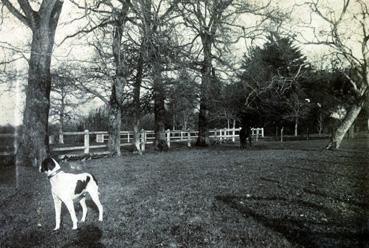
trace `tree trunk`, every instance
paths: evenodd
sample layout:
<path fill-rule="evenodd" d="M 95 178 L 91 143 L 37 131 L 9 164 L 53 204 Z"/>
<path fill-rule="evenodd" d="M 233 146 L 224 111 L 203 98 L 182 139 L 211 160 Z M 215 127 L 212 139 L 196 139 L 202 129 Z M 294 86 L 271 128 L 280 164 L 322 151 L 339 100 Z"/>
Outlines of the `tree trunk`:
<path fill-rule="evenodd" d="M 62 133 L 64 130 L 64 121 L 65 109 L 64 96 L 62 96 L 62 100 L 61 105 L 59 116 L 60 122 L 59 133 Z"/>
<path fill-rule="evenodd" d="M 161 67 L 158 61 L 157 61 L 153 63 L 153 78 L 154 84 L 153 88 L 154 102 L 155 127 L 155 140 L 154 145 L 156 146 L 160 140 L 165 140 L 165 90 L 163 86 L 161 74 Z"/>
<path fill-rule="evenodd" d="M 143 71 L 144 62 L 143 57 L 143 45 L 141 45 L 141 49 L 139 57 L 137 64 L 137 72 L 134 85 L 133 94 L 133 100 L 134 106 L 133 117 L 134 127 L 133 125 L 134 135 L 134 145 L 137 152 L 141 155 L 142 155 L 142 153 L 140 143 L 140 122 L 141 116 L 140 95 L 142 81 Z"/>
<path fill-rule="evenodd" d="M 51 78 L 50 71 L 51 57 L 53 49 L 55 33 L 59 17 L 63 3 L 58 1 L 52 6 L 51 4 L 52 12 L 33 13 L 38 16 L 38 21 L 30 24 L 32 31 L 31 56 L 29 60 L 28 81 L 26 92 L 26 96 L 25 107 L 23 115 L 23 131 L 18 142 L 19 148 L 16 155 L 17 165 L 24 166 L 40 166 L 43 159 L 47 157 L 49 153 L 48 132 L 48 122 L 50 102 Z"/>
<path fill-rule="evenodd" d="M 320 137 L 321 136 L 323 129 L 323 117 L 322 113 L 319 113 L 318 128 L 318 132 Z"/>
<path fill-rule="evenodd" d="M 116 95 L 115 91 L 115 85 L 114 83 L 109 105 L 109 121 L 108 132 L 109 136 L 108 145 L 109 151 L 112 156 L 121 156 L 120 145 L 120 141 L 121 119 L 121 108 L 115 96 Z"/>
<path fill-rule="evenodd" d="M 186 118 L 184 118 L 183 125 L 183 129 L 186 130 L 188 129 L 188 123 L 187 125 L 188 122 Z"/>
<path fill-rule="evenodd" d="M 210 144 L 209 135 L 209 91 L 211 80 L 212 63 L 211 44 L 210 37 L 204 33 L 201 37 L 202 38 L 204 59 L 201 74 L 202 74 L 200 92 L 200 107 L 198 125 L 199 132 L 196 144 L 198 146 L 207 146 Z"/>
<path fill-rule="evenodd" d="M 326 149 L 339 149 L 340 146 L 343 139 L 345 135 L 356 119 L 360 112 L 362 108 L 363 104 L 363 102 L 361 103 L 352 105 L 351 107 L 344 118 L 341 123 L 332 134 L 331 140 L 327 146 L 326 145 Z"/>
<path fill-rule="evenodd" d="M 284 130 L 284 128 L 283 125 L 280 131 L 280 142 L 283 142 Z"/>
<path fill-rule="evenodd" d="M 355 137 L 355 123 L 353 123 L 349 129 L 348 132 L 348 138 L 352 139 L 353 138 Z"/>
<path fill-rule="evenodd" d="M 123 106 L 123 100 L 124 88 L 126 84 L 128 72 L 127 64 L 126 59 L 124 55 L 121 50 L 121 46 L 123 33 L 129 8 L 129 3 L 124 3 L 119 13 L 115 13 L 115 24 L 114 28 L 113 37 L 112 50 L 114 59 L 115 67 L 115 76 L 112 87 L 112 92 L 110 97 L 109 106 L 109 122 L 108 135 L 109 133 L 108 147 L 110 154 L 114 156 L 121 156 L 120 145 L 121 114 L 122 104 Z"/>
<path fill-rule="evenodd" d="M 298 135 L 298 119 L 296 116 L 295 119 L 294 132 L 294 136 L 297 137 Z"/>
<path fill-rule="evenodd" d="M 61 109 L 60 118 L 60 124 L 58 132 L 59 134 L 58 139 L 58 143 L 60 144 L 64 144 L 64 139 L 60 137 L 64 137 L 62 136 L 64 129 L 64 115 L 63 108 Z"/>
<path fill-rule="evenodd" d="M 275 140 L 278 140 L 279 134 L 279 128 L 277 125 L 275 128 Z"/>

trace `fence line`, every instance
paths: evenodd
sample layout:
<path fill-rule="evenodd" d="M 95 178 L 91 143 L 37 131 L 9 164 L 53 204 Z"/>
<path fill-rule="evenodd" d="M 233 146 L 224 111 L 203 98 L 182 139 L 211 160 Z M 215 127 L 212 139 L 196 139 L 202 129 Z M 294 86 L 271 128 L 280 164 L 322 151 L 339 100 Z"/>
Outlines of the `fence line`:
<path fill-rule="evenodd" d="M 87 155 L 91 149 L 98 149 L 107 148 L 108 144 L 101 144 L 108 140 L 108 131 L 92 131 L 86 130 L 82 132 L 64 132 L 59 134 L 58 144 L 64 144 L 64 140 L 65 136 L 70 136 L 83 135 L 84 146 L 62 147 L 53 147 L 52 151 L 66 151 L 83 150 Z M 166 141 L 169 148 L 172 143 L 185 143 L 189 146 L 191 146 L 191 142 L 198 137 L 198 131 L 188 130 L 189 131 L 177 130 L 168 130 L 165 131 Z M 234 143 L 239 135 L 240 128 L 233 128 L 229 129 L 225 128 L 226 129 L 217 129 L 209 130 L 209 137 L 219 141 L 230 140 Z M 155 132 L 152 130 L 140 130 L 140 146 L 143 152 L 146 144 L 153 144 L 155 139 Z M 133 145 L 134 131 L 120 131 L 121 141 L 121 147 Z M 260 137 L 264 137 L 264 128 L 251 128 L 252 134 L 257 142 Z M 49 140 L 49 144 L 55 144 L 55 135 L 50 135 Z M 91 145 L 90 135 L 95 135 L 94 143 L 96 144 Z"/>
<path fill-rule="evenodd" d="M 80 132 L 61 132 L 57 135 L 49 135 L 49 142 L 51 146 L 51 150 L 61 152 L 82 150 L 86 154 L 90 153 L 90 149 L 105 149 L 109 146 L 105 143 L 108 139 L 108 131 L 92 131 L 87 130 Z M 187 146 L 191 147 L 191 142 L 198 137 L 198 131 L 190 130 L 185 131 L 181 130 L 168 130 L 165 131 L 166 141 L 169 148 L 172 143 L 186 143 Z M 235 142 L 241 128 L 231 128 L 229 129 L 226 128 L 222 129 L 215 129 L 209 130 L 209 137 L 217 141 L 231 140 Z M 143 152 L 146 144 L 153 144 L 155 139 L 155 132 L 151 130 L 140 130 L 140 147 Z M 121 141 L 121 147 L 126 146 L 131 146 L 134 141 L 134 131 L 120 131 Z M 81 140 L 83 137 L 83 145 L 77 146 L 66 146 L 65 139 L 69 136 L 81 136 Z M 252 135 L 257 142 L 260 137 L 264 137 L 264 128 L 251 128 Z M 14 134 L 0 134 L 0 137 L 15 137 Z M 58 142 L 55 142 L 55 137 L 58 136 Z M 96 137 L 91 139 L 91 135 Z"/>

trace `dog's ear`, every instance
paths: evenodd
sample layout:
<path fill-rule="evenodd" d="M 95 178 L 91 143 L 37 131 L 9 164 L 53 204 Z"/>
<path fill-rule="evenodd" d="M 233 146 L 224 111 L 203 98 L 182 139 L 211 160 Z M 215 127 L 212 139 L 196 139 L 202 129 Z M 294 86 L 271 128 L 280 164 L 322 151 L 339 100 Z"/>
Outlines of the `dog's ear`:
<path fill-rule="evenodd" d="M 44 172 L 50 170 L 50 171 L 54 169 L 55 168 L 55 164 L 52 158 L 51 157 L 47 157 L 47 158 L 43 160 L 41 167 L 41 170 L 39 171 Z"/>

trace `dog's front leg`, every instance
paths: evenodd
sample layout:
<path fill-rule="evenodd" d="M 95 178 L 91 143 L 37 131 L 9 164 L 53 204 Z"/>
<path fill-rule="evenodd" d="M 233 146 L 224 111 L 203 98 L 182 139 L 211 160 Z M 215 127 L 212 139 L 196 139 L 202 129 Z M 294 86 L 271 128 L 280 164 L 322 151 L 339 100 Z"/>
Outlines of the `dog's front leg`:
<path fill-rule="evenodd" d="M 77 218 L 75 212 L 73 201 L 72 199 L 69 200 L 69 199 L 64 202 L 71 216 L 71 219 L 73 223 L 73 227 L 72 228 L 73 230 L 77 229 Z"/>
<path fill-rule="evenodd" d="M 54 202 L 55 214 L 55 220 L 56 222 L 54 230 L 58 230 L 60 227 L 61 210 L 61 206 L 62 202 L 55 194 L 52 194 Z"/>

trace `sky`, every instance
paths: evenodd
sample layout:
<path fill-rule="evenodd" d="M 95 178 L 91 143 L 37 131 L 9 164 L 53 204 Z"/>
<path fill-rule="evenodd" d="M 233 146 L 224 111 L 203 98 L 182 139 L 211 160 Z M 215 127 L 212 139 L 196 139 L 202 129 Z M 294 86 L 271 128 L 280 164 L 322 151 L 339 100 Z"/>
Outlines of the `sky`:
<path fill-rule="evenodd" d="M 0 125 L 11 124 L 21 124 L 22 115 L 21 111 L 23 107 L 25 96 L 22 90 L 26 82 L 17 81 L 12 83 L 12 90 L 0 94 L 0 106 L 2 106 L 0 113 Z M 31 31 L 26 28 L 17 20 L 9 15 L 0 26 L 0 42 L 7 42 L 16 47 L 24 49 L 30 43 Z M 56 45 L 54 49 L 53 62 L 61 61 L 70 58 L 87 59 L 91 53 L 91 49 L 84 45 L 82 40 L 77 39 L 67 41 L 59 46 Z M 70 23 L 70 20 L 74 18 L 79 14 L 72 11 L 72 7 L 70 1 L 65 1 L 56 35 L 56 44 L 60 43 L 66 35 L 73 33 L 83 22 L 79 24 L 75 23 Z M 295 6 L 293 14 L 288 27 L 295 30 L 299 29 L 301 34 L 308 37 L 311 36 L 310 30 L 297 25 L 308 21 L 310 17 L 309 12 L 306 7 L 299 7 Z M 322 54 L 322 49 L 315 46 L 300 46 L 311 61 L 317 58 Z M 281 0 L 272 2 L 284 9 L 291 9 L 295 2 L 302 2 L 299 0 Z M 27 61 L 23 59 L 16 62 L 12 67 L 17 69 L 20 73 L 26 73 Z M 323 23 L 314 18 L 311 25 L 322 26 Z M 244 45 L 240 45 L 239 49 L 235 49 L 234 53 L 242 53 L 245 49 Z M 81 106 L 81 112 L 88 112 L 89 106 Z M 331 0 L 321 0 L 326 4 L 334 4 L 335 2 Z M 0 84 L 0 92 L 5 88 Z M 100 102 L 96 102 L 92 105 L 95 107 Z M 0 57 L 3 51 L 0 48 Z M 248 22 L 246 18 L 243 22 Z M 12 56 L 18 56 L 17 54 Z"/>

